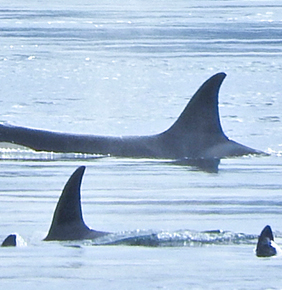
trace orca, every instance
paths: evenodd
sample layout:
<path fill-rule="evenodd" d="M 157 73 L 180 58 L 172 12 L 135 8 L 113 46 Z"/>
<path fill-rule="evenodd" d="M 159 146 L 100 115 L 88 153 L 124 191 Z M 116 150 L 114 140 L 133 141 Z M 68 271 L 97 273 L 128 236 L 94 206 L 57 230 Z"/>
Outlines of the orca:
<path fill-rule="evenodd" d="M 94 239 L 110 234 L 107 232 L 97 231 L 89 228 L 85 223 L 83 219 L 81 205 L 81 196 L 80 191 L 82 179 L 83 175 L 85 171 L 85 166 L 79 166 L 71 176 L 65 186 L 60 197 L 54 212 L 53 219 L 49 231 L 47 235 L 44 239 L 44 241 L 57 241 Z"/>
<path fill-rule="evenodd" d="M 154 135 L 142 136 L 110 136 L 74 134 L 57 132 L 16 126 L 4 123 L 0 124 L 0 142 L 7 142 L 16 144 L 31 148 L 37 151 L 47 151 L 69 153 L 86 153 L 120 157 L 147 158 L 153 158 L 179 160 L 185 159 L 187 165 L 191 159 L 193 164 L 197 164 L 197 160 L 205 164 L 202 160 L 211 160 L 215 159 L 215 163 L 222 158 L 234 157 L 252 154 L 257 155 L 267 155 L 266 153 L 243 145 L 229 139 L 224 133 L 222 129 L 219 116 L 218 101 L 218 95 L 221 84 L 227 75 L 222 72 L 214 75 L 207 80 L 198 90 L 191 99 L 186 107 L 179 117 L 172 126 L 165 131 Z"/>
<path fill-rule="evenodd" d="M 81 205 L 81 196 L 80 191 L 82 179 L 85 171 L 85 166 L 81 166 L 76 169 L 67 182 L 62 192 L 53 215 L 53 219 L 47 236 L 42 241 L 66 241 L 95 239 L 110 234 L 109 232 L 96 231 L 88 227 L 85 223 L 83 219 Z M 22 237 L 17 234 L 9 234 L 2 243 L 0 247 L 8 247 L 25 246 L 26 244 Z"/>
<path fill-rule="evenodd" d="M 260 235 L 258 239 L 258 241 L 256 249 L 256 255 L 259 257 L 269 257 L 274 256 L 281 252 L 281 250 L 277 244 L 274 241 L 273 233 L 271 228 L 268 224 L 267 226 L 265 226 Z"/>

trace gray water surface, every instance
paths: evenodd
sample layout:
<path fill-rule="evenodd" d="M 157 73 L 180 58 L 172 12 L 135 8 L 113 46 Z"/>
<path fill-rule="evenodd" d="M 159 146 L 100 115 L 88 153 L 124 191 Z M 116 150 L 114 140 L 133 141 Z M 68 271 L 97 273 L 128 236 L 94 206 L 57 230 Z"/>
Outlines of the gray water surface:
<path fill-rule="evenodd" d="M 0 210 L 1 240 L 14 231 L 18 233 L 28 242 L 26 247 L 1 249 L 0 285 L 14 289 L 73 289 L 90 287 L 98 289 L 281 289 L 281 258 L 259 259 L 254 254 L 257 236 L 266 224 L 272 225 L 278 244 L 282 244 L 281 208 L 282 200 L 281 133 L 282 7 L 279 1 L 145 1 L 77 1 L 60 2 L 15 1 L 3 2 L 0 9 L 0 93 L 1 121 L 23 126 L 66 132 L 111 135 L 137 135 L 157 133 L 166 129 L 175 121 L 199 86 L 212 75 L 220 71 L 228 73 L 219 94 L 221 123 L 226 136 L 243 144 L 270 153 L 270 157 L 246 157 L 221 160 L 218 173 L 207 173 L 188 166 L 179 166 L 165 160 L 143 160 L 93 156 L 80 154 L 60 154 L 33 151 L 2 144 L 0 152 Z M 81 164 L 87 167 L 82 186 L 82 199 L 85 221 L 92 228 L 113 233 L 108 240 L 77 242 L 41 242 L 48 230 L 58 198 L 65 183 L 73 171 Z M 137 246 L 123 245 L 100 245 L 128 238 L 144 237 L 158 244 Z"/>

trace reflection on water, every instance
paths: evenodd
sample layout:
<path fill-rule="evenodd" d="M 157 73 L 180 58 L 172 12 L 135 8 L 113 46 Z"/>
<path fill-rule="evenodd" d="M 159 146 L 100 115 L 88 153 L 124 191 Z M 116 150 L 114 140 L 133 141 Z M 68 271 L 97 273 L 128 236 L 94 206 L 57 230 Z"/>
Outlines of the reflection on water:
<path fill-rule="evenodd" d="M 7 143 L 1 143 L 0 153 L 0 157 L 2 160 L 35 161 L 50 161 L 77 160 L 87 160 L 111 157 L 102 155 L 81 153 L 62 153 L 42 151 L 36 151 L 20 146 Z M 221 160 L 217 158 L 211 159 L 207 159 L 201 158 L 197 159 L 183 158 L 185 159 L 173 160 L 156 160 L 156 162 L 164 163 L 168 164 L 186 166 L 191 166 L 199 170 L 212 173 L 218 173 L 218 166 Z M 146 161 L 149 161 L 149 159 L 142 159 Z M 155 160 L 150 160 L 153 162 Z"/>
<path fill-rule="evenodd" d="M 213 173 L 217 173 L 218 171 L 218 167 L 220 163 L 220 159 L 218 158 L 211 158 L 207 159 L 203 158 L 194 159 L 188 158 L 185 158 L 174 161 L 172 161 L 172 164 L 180 165 L 185 166 L 191 166 L 196 168 L 205 172 Z"/>

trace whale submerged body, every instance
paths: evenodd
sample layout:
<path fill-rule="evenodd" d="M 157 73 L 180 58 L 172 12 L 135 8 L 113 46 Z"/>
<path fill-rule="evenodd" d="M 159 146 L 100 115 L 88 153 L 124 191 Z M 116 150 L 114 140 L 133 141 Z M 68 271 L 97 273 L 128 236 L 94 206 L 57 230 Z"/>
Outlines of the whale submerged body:
<path fill-rule="evenodd" d="M 67 182 L 62 192 L 53 215 L 52 222 L 47 235 L 43 241 L 62 241 L 95 240 L 99 241 L 99 238 L 110 237 L 112 233 L 90 229 L 85 223 L 83 217 L 81 205 L 81 186 L 82 180 L 85 170 L 85 166 L 81 166 L 76 169 Z M 167 240 L 167 233 L 163 241 L 155 232 L 150 233 L 134 235 L 127 236 L 117 235 L 118 238 L 101 240 L 98 244 L 103 245 L 117 245 L 121 244 L 126 245 L 158 246 L 163 244 L 171 246 L 171 239 Z M 273 233 L 269 225 L 262 230 L 257 243 L 256 252 L 257 257 L 268 257 L 277 255 L 282 253 L 281 249 L 274 241 Z M 204 243 L 218 240 L 221 244 L 224 239 L 230 241 L 231 233 L 226 231 L 226 238 L 223 231 L 213 231 L 197 232 L 196 237 L 191 240 L 193 244 L 198 243 Z M 10 234 L 3 242 L 1 247 L 26 246 L 26 242 L 17 234 Z M 248 235 L 237 234 L 233 234 L 234 243 L 238 244 L 238 236 L 243 240 L 249 239 Z M 178 232 L 177 241 L 173 241 L 178 245 L 188 240 L 186 230 L 182 241 Z M 188 235 L 189 239 L 194 236 L 191 231 Z M 198 238 L 203 233 L 203 240 Z M 206 239 L 209 234 L 210 238 Z"/>
<path fill-rule="evenodd" d="M 72 134 L 41 130 L 34 129 L 4 124 L 0 124 L 0 142 L 8 142 L 28 147 L 38 151 L 66 152 L 85 153 L 107 155 L 122 157 L 147 158 L 155 158 L 179 160 L 192 160 L 192 163 L 198 160 L 217 160 L 223 158 L 247 155 L 250 154 L 265 154 L 264 152 L 254 149 L 248 147 L 231 140 L 224 134 L 220 122 L 218 107 L 218 93 L 221 85 L 226 75 L 225 73 L 217 73 L 206 81 L 198 90 L 191 99 L 186 107 L 174 124 L 167 130 L 159 134 L 144 136 L 119 136 L 115 137 L 94 135 Z"/>

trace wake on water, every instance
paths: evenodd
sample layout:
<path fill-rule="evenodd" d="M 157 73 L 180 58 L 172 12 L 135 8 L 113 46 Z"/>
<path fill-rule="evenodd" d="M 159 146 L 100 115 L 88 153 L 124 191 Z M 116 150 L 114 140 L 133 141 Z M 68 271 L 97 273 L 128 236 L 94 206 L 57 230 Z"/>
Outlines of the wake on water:
<path fill-rule="evenodd" d="M 96 239 L 92 241 L 83 241 L 83 245 L 92 245 L 96 246 L 109 245 L 122 245 L 135 246 L 158 247 L 189 247 L 198 246 L 196 247 L 211 245 L 227 245 L 250 244 L 255 245 L 257 241 L 258 236 L 256 235 L 240 233 L 236 233 L 229 231 L 215 230 L 205 231 L 180 230 L 171 232 L 169 231 L 157 231 L 135 230 L 133 231 L 125 231 L 123 232 L 110 234 Z"/>
<path fill-rule="evenodd" d="M 56 161 L 70 160 L 74 159 L 76 160 L 83 159 L 94 159 L 106 157 L 106 156 L 94 154 L 74 153 L 59 153 L 43 151 L 37 151 L 21 146 L 5 143 L 1 143 L 0 154 L 0 160 L 23 160 L 28 161 L 26 160 L 33 161 L 47 161 L 45 160 Z"/>

